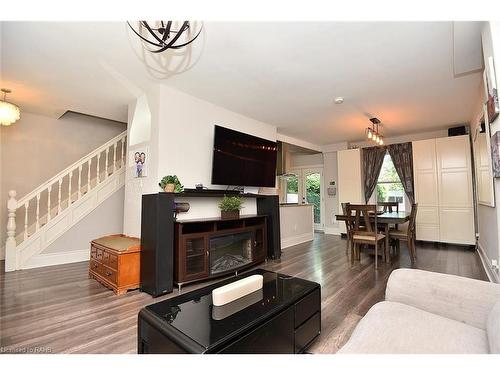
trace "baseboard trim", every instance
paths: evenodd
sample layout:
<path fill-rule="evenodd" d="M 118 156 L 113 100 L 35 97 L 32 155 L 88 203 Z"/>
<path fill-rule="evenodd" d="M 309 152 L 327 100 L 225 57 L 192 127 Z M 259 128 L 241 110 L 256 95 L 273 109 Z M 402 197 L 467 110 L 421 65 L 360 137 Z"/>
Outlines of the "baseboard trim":
<path fill-rule="evenodd" d="M 336 235 L 341 236 L 341 232 L 340 228 L 333 228 L 325 227 L 324 229 L 324 233 L 327 234 Z"/>
<path fill-rule="evenodd" d="M 312 241 L 314 238 L 314 233 L 306 233 L 304 234 L 303 234 L 284 239 L 281 240 L 281 247 L 282 249 L 296 245 L 307 242 Z"/>
<path fill-rule="evenodd" d="M 90 256 L 90 249 L 86 249 L 82 250 L 66 251 L 54 253 L 43 253 L 36 255 L 32 257 L 24 264 L 23 263 L 22 269 L 27 269 L 57 265 L 79 262 L 85 261 L 89 260 Z"/>
<path fill-rule="evenodd" d="M 498 274 L 499 273 L 494 272 L 489 265 L 491 261 L 488 257 L 484 249 L 480 243 L 478 243 L 477 250 L 478 253 L 482 264 L 485 271 L 490 281 L 496 283 L 500 283 L 500 278 Z"/>

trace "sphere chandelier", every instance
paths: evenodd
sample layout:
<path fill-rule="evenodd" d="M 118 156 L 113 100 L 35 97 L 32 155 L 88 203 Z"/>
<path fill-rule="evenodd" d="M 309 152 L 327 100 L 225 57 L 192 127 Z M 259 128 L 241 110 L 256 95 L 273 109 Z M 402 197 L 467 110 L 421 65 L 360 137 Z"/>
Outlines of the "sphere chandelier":
<path fill-rule="evenodd" d="M 3 88 L 0 90 L 3 94 L 3 98 L 0 102 L 0 125 L 7 126 L 11 125 L 20 119 L 20 110 L 18 106 L 12 103 L 6 101 L 6 95 L 12 92 L 11 90 Z"/>
<path fill-rule="evenodd" d="M 196 23 L 191 23 L 187 21 L 176 22 L 172 21 L 156 21 L 153 23 L 149 23 L 145 21 L 139 21 L 137 27 L 134 27 L 128 20 L 127 23 L 134 33 L 150 48 L 149 51 L 153 53 L 160 53 L 165 51 L 168 49 L 178 49 L 186 46 L 193 42 L 201 33 L 203 25 L 200 25 L 198 32 L 194 26 Z M 181 26 L 177 27 L 178 23 Z"/>

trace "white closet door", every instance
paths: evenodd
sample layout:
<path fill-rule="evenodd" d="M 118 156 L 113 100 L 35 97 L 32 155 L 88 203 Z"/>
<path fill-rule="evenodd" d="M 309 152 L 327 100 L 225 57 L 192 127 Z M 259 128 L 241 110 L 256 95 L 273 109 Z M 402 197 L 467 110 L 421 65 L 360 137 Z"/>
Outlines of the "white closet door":
<path fill-rule="evenodd" d="M 417 240 L 432 241 L 440 241 L 439 214 L 439 203 L 436 154 L 436 143 L 435 139 L 428 140 L 416 141 L 412 143 L 412 148 L 413 158 L 415 199 L 418 204 L 418 208 L 416 222 L 416 236 Z"/>
<path fill-rule="evenodd" d="M 342 208 L 341 203 L 348 202 L 355 204 L 363 204 L 364 202 L 362 183 L 361 162 L 361 149 L 351 149 L 349 150 L 345 150 L 339 151 L 337 156 L 338 168 L 338 182 L 339 204 L 339 212 L 342 212 Z M 341 222 L 340 227 L 341 232 L 345 234 L 345 223 Z"/>
<path fill-rule="evenodd" d="M 471 155 L 470 144 L 468 135 L 436 139 L 437 169 L 438 169 L 439 205 L 440 238 L 442 242 L 465 244 L 475 244 L 475 236 L 473 202 L 472 175 L 471 170 Z"/>

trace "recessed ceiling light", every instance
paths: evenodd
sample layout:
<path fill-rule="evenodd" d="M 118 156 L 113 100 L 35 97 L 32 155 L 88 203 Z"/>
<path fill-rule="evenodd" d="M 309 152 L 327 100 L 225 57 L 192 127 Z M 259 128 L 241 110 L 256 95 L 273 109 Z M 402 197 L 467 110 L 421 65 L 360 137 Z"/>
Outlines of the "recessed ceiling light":
<path fill-rule="evenodd" d="M 344 98 L 342 97 L 337 97 L 334 99 L 334 103 L 337 104 L 342 104 L 344 102 Z"/>

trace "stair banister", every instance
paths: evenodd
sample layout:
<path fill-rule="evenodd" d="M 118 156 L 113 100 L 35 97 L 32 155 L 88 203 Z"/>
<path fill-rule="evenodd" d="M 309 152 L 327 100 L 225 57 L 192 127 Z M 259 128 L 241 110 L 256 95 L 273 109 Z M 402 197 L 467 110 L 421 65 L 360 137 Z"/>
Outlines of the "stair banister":
<path fill-rule="evenodd" d="M 101 153 L 111 146 L 112 146 L 114 142 L 121 141 L 126 137 L 126 131 L 120 134 L 85 156 L 42 184 L 34 190 L 20 199 L 18 201 L 18 208 L 24 205 L 25 202 L 34 198 L 37 194 L 42 192 L 46 190 L 48 185 L 51 185 L 57 182 L 65 176 L 71 171 L 86 163 L 98 154 Z"/>
<path fill-rule="evenodd" d="M 15 190 L 9 191 L 9 198 L 7 202 L 8 217 L 7 222 L 7 236 L 5 242 L 5 271 L 12 271 L 19 269 L 20 265 L 24 260 L 18 251 L 19 246 L 24 246 L 29 237 L 43 231 L 42 226 L 47 224 L 64 210 L 69 209 L 73 202 L 73 184 L 73 174 L 78 170 L 78 186 L 77 200 L 82 197 L 82 167 L 87 164 L 87 189 L 84 194 L 88 193 L 91 189 L 91 172 L 92 158 L 96 160 L 97 174 L 94 189 L 117 171 L 122 171 L 126 164 L 125 157 L 125 142 L 127 135 L 126 130 L 83 157 L 20 199 L 16 199 L 17 194 Z M 16 221 L 17 209 L 24 207 L 24 223 L 20 229 L 24 229 L 24 232 L 20 232 L 17 239 L 16 234 Z M 68 198 L 63 208 L 62 186 L 67 175 L 68 182 Z M 47 195 L 46 205 L 47 209 L 46 215 L 42 217 L 40 207 L 41 196 L 45 196 L 45 191 Z M 54 184 L 56 184 L 57 194 L 57 204 L 52 210 L 51 193 Z M 104 172 L 105 176 L 101 178 L 100 173 L 100 158 L 103 153 L 105 154 Z M 120 168 L 116 167 L 117 157 L 117 143 L 121 141 L 120 160 Z M 109 156 L 111 148 L 113 152 L 113 163 L 111 175 L 108 170 Z M 35 200 L 35 212 L 29 213 L 30 200 Z M 35 220 L 31 229 L 28 217 L 32 218 L 33 213 Z M 57 212 L 51 213 L 53 209 Z"/>
<path fill-rule="evenodd" d="M 10 190 L 8 194 L 9 198 L 7 204 L 8 217 L 7 226 L 7 235 L 5 247 L 5 267 L 6 271 L 11 271 L 17 269 L 17 263 L 16 240 L 16 212 L 18 205 L 16 198 L 17 194 L 15 190 Z"/>

